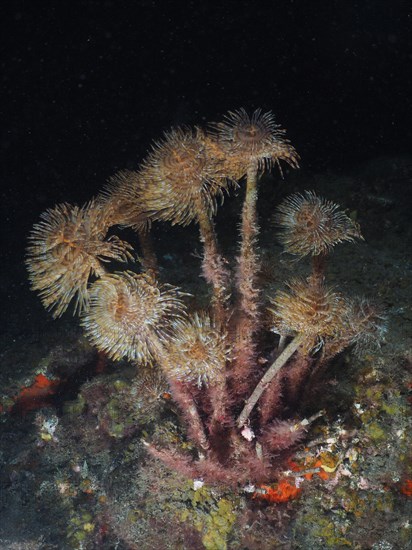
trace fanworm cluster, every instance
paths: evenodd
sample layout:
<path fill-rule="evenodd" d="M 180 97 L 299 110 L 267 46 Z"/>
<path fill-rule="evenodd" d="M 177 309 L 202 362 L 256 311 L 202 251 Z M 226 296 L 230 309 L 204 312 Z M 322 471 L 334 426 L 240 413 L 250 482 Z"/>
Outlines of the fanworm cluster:
<path fill-rule="evenodd" d="M 126 358 L 132 361 L 144 362 L 150 360 L 159 339 L 165 339 L 171 332 L 172 325 L 175 328 L 182 324 L 182 314 L 184 310 L 184 305 L 179 297 L 179 291 L 175 288 L 162 286 L 149 274 L 144 273 L 138 274 L 126 271 L 121 273 L 107 274 L 93 284 L 90 293 L 90 306 L 82 319 L 82 324 L 89 339 L 98 348 L 106 353 L 110 357 L 118 360 Z"/>
<path fill-rule="evenodd" d="M 218 383 L 224 383 L 224 373 L 227 362 L 230 357 L 230 351 L 226 342 L 227 336 L 224 332 L 217 330 L 207 313 L 195 313 L 192 318 L 187 320 L 180 329 L 170 340 L 168 344 L 168 370 L 171 376 L 177 380 L 196 384 L 199 388 L 203 386 Z"/>
<path fill-rule="evenodd" d="M 357 238 L 361 238 L 360 230 L 355 222 L 354 222 L 332 202 L 319 197 L 312 191 L 307 191 L 302 194 L 295 194 L 286 199 L 278 208 L 278 213 L 275 220 L 281 229 L 279 239 L 287 252 L 302 257 L 308 255 L 313 256 L 330 252 L 335 245 L 344 241 L 352 242 Z"/>
<path fill-rule="evenodd" d="M 288 283 L 289 292 L 279 291 L 272 302 L 272 306 L 269 310 L 273 316 L 274 331 L 285 336 L 300 334 L 303 339 L 302 345 L 309 351 L 315 347 L 320 341 L 324 341 L 328 338 L 334 338 L 341 324 L 340 317 L 344 308 L 344 301 L 340 295 L 316 280 L 294 279 Z"/>
<path fill-rule="evenodd" d="M 72 299 L 76 297 L 75 310 L 81 313 L 87 309 L 90 296 L 88 282 L 92 276 L 99 277 L 106 272 L 105 263 L 111 260 L 125 262 L 132 259 L 132 246 L 114 236 L 105 239 L 109 226 L 109 215 L 97 201 L 92 201 L 81 208 L 64 203 L 43 213 L 40 222 L 35 225 L 30 237 L 30 244 L 28 248 L 28 268 L 33 289 L 38 291 L 45 307 L 52 311 L 55 318 L 61 316 L 66 310 Z"/>
<path fill-rule="evenodd" d="M 362 298 L 350 298 L 325 283 L 326 256 L 337 244 L 362 239 L 358 225 L 335 204 L 309 191 L 288 197 L 277 209 L 275 221 L 285 251 L 298 257 L 311 256 L 312 266 L 307 276 L 286 283 L 286 289 L 267 297 L 259 285 L 259 222 L 257 214 L 258 184 L 261 174 L 283 163 L 297 169 L 299 156 L 270 112 L 256 111 L 250 116 L 241 108 L 205 129 L 175 128 L 165 134 L 135 171 L 122 171 L 114 175 L 99 196 L 82 207 L 60 204 L 46 211 L 30 235 L 26 261 L 33 290 L 37 291 L 45 307 L 57 318 L 64 313 L 72 301 L 89 342 L 113 360 L 127 359 L 138 367 L 158 369 L 186 424 L 187 437 L 197 450 L 190 452 L 184 444 L 163 448 L 144 442 L 152 455 L 187 476 L 229 484 L 272 480 L 282 461 L 303 437 L 303 426 L 297 419 L 303 386 L 315 369 L 352 344 L 359 350 L 379 341 L 384 333 L 384 315 L 374 304 Z M 189 310 L 185 304 L 185 292 L 162 281 L 150 232 L 153 223 L 160 222 L 183 225 L 196 224 L 203 249 L 202 275 L 210 287 L 211 297 L 209 311 Z M 245 187 L 237 258 L 231 263 L 221 252 L 213 220 L 223 196 L 240 185 Z M 133 246 L 115 236 L 107 236 L 114 226 L 130 227 L 137 233 L 140 247 L 140 263 L 134 263 Z M 269 316 L 270 329 L 280 337 L 274 350 L 260 349 Z M 114 271 L 109 262 L 128 262 L 127 271 Z M 141 383 L 138 391 L 158 393 Z M 271 304 L 265 313 L 264 303 Z"/>

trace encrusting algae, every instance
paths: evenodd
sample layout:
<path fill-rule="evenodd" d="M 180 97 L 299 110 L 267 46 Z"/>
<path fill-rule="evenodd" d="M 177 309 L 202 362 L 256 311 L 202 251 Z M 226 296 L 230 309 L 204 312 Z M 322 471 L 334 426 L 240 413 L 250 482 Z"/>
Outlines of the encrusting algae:
<path fill-rule="evenodd" d="M 378 308 L 362 298 L 349 298 L 325 283 L 325 267 L 327 256 L 337 244 L 362 239 L 359 228 L 337 205 L 309 191 L 288 197 L 279 207 L 275 219 L 285 251 L 298 257 L 312 256 L 312 267 L 306 278 L 295 279 L 274 296 L 264 296 L 257 277 L 261 266 L 257 209 L 260 176 L 283 162 L 297 169 L 299 156 L 270 112 L 255 111 L 250 117 L 244 110 L 229 113 L 224 120 L 205 129 L 173 128 L 154 146 L 137 171 L 122 171 L 115 175 L 101 194 L 83 207 L 62 204 L 46 211 L 28 239 L 27 262 L 32 287 L 55 318 L 62 316 L 71 301 L 90 342 L 114 361 L 125 359 L 139 366 L 149 365 L 160 370 L 168 384 L 168 389 L 187 425 L 187 436 L 194 446 L 187 451 L 179 447 L 159 447 L 145 440 L 148 452 L 187 477 L 224 485 L 272 483 L 296 444 L 302 439 L 307 425 L 294 417 L 304 385 L 335 355 L 354 343 L 360 348 L 379 341 L 383 334 L 383 317 Z M 184 291 L 160 281 L 159 269 L 150 236 L 151 223 L 159 221 L 182 225 L 197 224 L 203 249 L 202 274 L 212 290 L 209 311 L 187 311 Z M 244 182 L 246 187 L 241 215 L 239 254 L 233 267 L 221 252 L 213 220 L 223 196 Z M 113 226 L 130 227 L 138 234 L 142 256 L 140 263 L 133 264 L 132 245 L 114 236 L 107 237 Z M 288 481 L 267 489 L 267 501 L 281 502 L 300 494 Z M 270 330 L 279 336 L 278 347 L 270 352 L 258 349 L 269 318 Z M 110 268 L 110 261 L 128 262 L 127 270 L 114 272 Z M 263 356 L 268 365 L 259 382 Z"/>

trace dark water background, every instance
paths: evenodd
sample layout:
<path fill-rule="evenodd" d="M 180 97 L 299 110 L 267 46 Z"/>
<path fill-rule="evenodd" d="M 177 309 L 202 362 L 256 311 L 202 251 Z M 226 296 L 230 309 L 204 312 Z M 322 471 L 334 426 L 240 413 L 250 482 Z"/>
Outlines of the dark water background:
<path fill-rule="evenodd" d="M 107 178 L 120 168 L 135 168 L 153 141 L 172 125 L 197 124 L 220 119 L 225 112 L 243 107 L 250 111 L 257 107 L 273 110 L 301 155 L 303 169 L 320 171 L 331 166 L 347 167 L 378 156 L 408 153 L 412 141 L 411 116 L 412 8 L 408 2 L 398 0 L 305 2 L 294 1 L 260 2 L 157 2 L 142 0 L 131 2 L 91 1 L 73 2 L 6 2 L 2 3 L 1 116 L 1 191 L 3 251 L 14 262 L 23 252 L 25 235 L 42 210 L 64 200 L 82 203 L 98 192 Z"/>

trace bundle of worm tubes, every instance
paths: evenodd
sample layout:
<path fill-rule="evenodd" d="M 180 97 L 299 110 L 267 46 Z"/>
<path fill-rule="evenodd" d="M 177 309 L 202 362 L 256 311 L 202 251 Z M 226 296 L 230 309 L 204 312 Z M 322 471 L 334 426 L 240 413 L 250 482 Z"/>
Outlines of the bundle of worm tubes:
<path fill-rule="evenodd" d="M 332 358 L 351 345 L 358 351 L 381 339 L 384 331 L 383 316 L 375 305 L 363 298 L 349 298 L 325 283 L 327 256 L 338 243 L 362 239 L 358 225 L 335 204 L 308 191 L 290 196 L 276 208 L 275 221 L 284 251 L 298 258 L 311 257 L 311 271 L 305 277 L 282 282 L 284 290 L 267 297 L 259 286 L 260 256 L 257 208 L 259 181 L 263 173 L 276 169 L 281 175 L 282 164 L 297 169 L 299 156 L 270 112 L 256 111 L 250 116 L 242 109 L 205 128 L 172 128 L 152 149 L 136 171 L 122 171 L 113 176 L 98 196 L 81 207 L 64 203 L 44 212 L 30 234 L 26 260 L 32 289 L 37 291 L 46 309 L 58 319 L 71 305 L 92 345 L 114 361 L 129 360 L 139 368 L 148 365 L 163 372 L 192 446 L 159 447 L 145 440 L 148 451 L 171 468 L 193 478 L 230 484 L 269 481 L 306 433 L 296 414 L 301 396 Z M 158 222 L 197 226 L 202 247 L 201 273 L 210 287 L 210 304 L 207 310 L 188 311 L 185 291 L 160 280 L 157 258 L 151 239 L 151 224 Z M 213 219 L 223 196 L 238 187 L 245 187 L 241 216 L 238 255 L 232 266 L 220 250 Z M 133 246 L 113 234 L 113 226 L 132 228 L 136 233 L 141 257 L 136 263 Z M 263 331 L 276 333 L 274 348 L 269 352 L 259 349 Z M 122 272 L 111 268 L 112 262 L 126 264 Z"/>

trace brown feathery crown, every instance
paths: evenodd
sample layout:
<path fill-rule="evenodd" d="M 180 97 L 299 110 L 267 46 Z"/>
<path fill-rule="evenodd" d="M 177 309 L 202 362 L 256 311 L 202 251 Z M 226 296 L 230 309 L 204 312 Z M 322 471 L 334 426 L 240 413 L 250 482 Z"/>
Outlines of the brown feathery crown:
<path fill-rule="evenodd" d="M 200 314 L 196 313 L 181 327 L 167 344 L 167 362 L 165 366 L 174 379 L 197 384 L 200 388 L 204 384 L 213 384 L 220 381 L 230 354 L 230 350 L 226 340 L 226 335 L 216 328 L 208 315 L 204 313 Z"/>
<path fill-rule="evenodd" d="M 254 161 L 258 163 L 260 169 L 269 169 L 275 164 L 280 167 L 279 161 L 283 160 L 293 167 L 297 169 L 299 157 L 295 149 L 285 137 L 286 131 L 278 125 L 272 112 L 264 112 L 260 109 L 255 110 L 250 117 L 242 107 L 240 110 L 228 113 L 222 122 L 211 125 L 221 150 L 228 156 L 228 165 L 232 165 L 234 173 L 229 176 L 238 178 L 238 174 L 244 175 L 247 171 L 249 164 Z"/>
<path fill-rule="evenodd" d="M 349 303 L 348 320 L 352 342 L 355 343 L 355 351 L 358 355 L 362 355 L 368 350 L 379 347 L 385 336 L 387 329 L 387 319 L 381 307 L 362 297 L 353 298 Z"/>
<path fill-rule="evenodd" d="M 138 274 L 128 271 L 111 274 L 107 274 L 93 284 L 90 291 L 90 307 L 82 319 L 82 324 L 89 339 L 98 349 L 105 352 L 111 358 L 117 360 L 124 358 L 138 362 L 149 362 L 156 354 L 156 347 L 159 340 L 163 340 L 169 337 L 173 330 L 179 329 L 183 323 L 185 307 L 181 299 L 182 294 L 175 286 L 159 284 L 152 275 L 146 273 Z"/>
<path fill-rule="evenodd" d="M 101 277 L 105 272 L 104 263 L 113 260 L 124 262 L 132 258 L 132 246 L 115 236 L 105 239 L 110 223 L 107 213 L 99 202 L 92 200 L 81 208 L 65 203 L 56 206 L 44 212 L 39 223 L 35 225 L 29 237 L 26 262 L 32 289 L 39 292 L 42 302 L 46 309 L 51 310 L 54 318 L 60 317 L 66 310 L 72 299 L 76 296 L 75 312 L 80 313 L 87 310 L 89 300 L 88 283 L 91 276 Z"/>
<path fill-rule="evenodd" d="M 324 360 L 328 361 L 347 347 L 354 344 L 354 348 L 355 354 L 361 357 L 370 350 L 379 347 L 386 333 L 386 318 L 380 306 L 377 305 L 362 297 L 346 299 L 340 317 L 340 322 L 334 337 L 327 340 L 325 347 Z"/>
<path fill-rule="evenodd" d="M 326 339 L 335 337 L 341 326 L 341 316 L 346 312 L 347 306 L 342 296 L 326 286 L 318 280 L 309 278 L 309 280 L 295 279 L 288 283 L 289 292 L 279 291 L 271 302 L 272 306 L 268 309 L 272 315 L 273 331 L 282 335 L 302 335 L 304 339 L 303 347 L 308 351 L 316 347 Z"/>
<path fill-rule="evenodd" d="M 312 191 L 306 191 L 302 194 L 296 193 L 286 198 L 279 206 L 274 221 L 281 229 L 279 239 L 289 253 L 302 257 L 310 254 L 314 256 L 327 253 L 337 244 L 344 241 L 352 242 L 357 238 L 362 239 L 359 226 L 340 210 L 337 204 L 319 197 Z"/>
<path fill-rule="evenodd" d="M 103 206 L 107 210 L 111 220 L 111 225 L 118 225 L 126 227 L 130 227 L 138 231 L 146 231 L 150 226 L 150 219 L 146 213 L 143 197 L 147 184 L 138 171 L 122 170 L 111 176 L 104 190 L 100 195 Z"/>
<path fill-rule="evenodd" d="M 173 224 L 187 225 L 197 217 L 198 209 L 206 210 L 209 216 L 215 214 L 217 207 L 217 199 L 223 199 L 223 193 L 228 187 L 228 181 L 225 176 L 221 160 L 208 154 L 209 150 L 205 144 L 203 131 L 197 129 L 193 130 L 178 128 L 166 133 L 163 141 L 155 144 L 152 151 L 148 156 L 143 165 L 141 175 L 145 183 L 142 199 L 149 216 L 158 220 L 169 221 Z"/>

